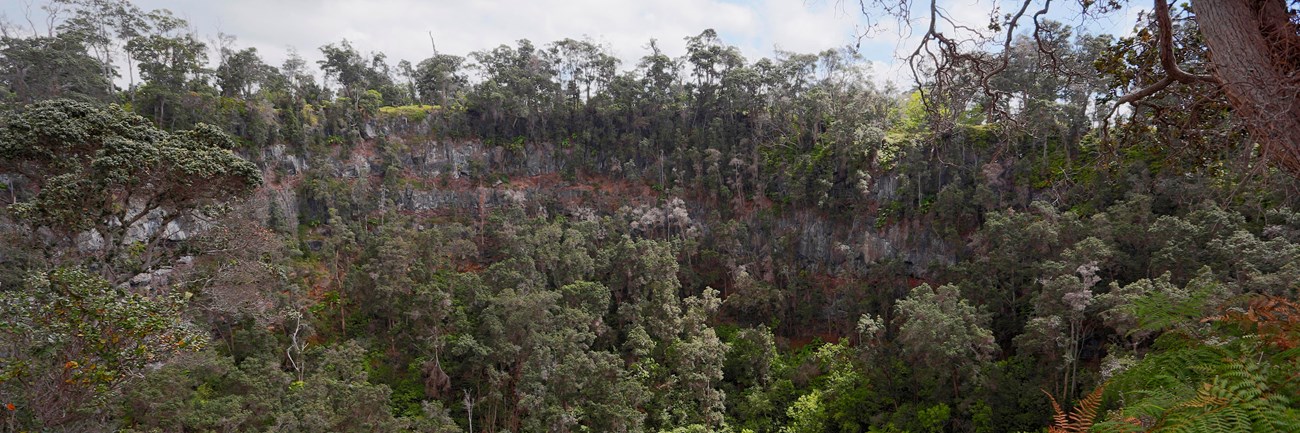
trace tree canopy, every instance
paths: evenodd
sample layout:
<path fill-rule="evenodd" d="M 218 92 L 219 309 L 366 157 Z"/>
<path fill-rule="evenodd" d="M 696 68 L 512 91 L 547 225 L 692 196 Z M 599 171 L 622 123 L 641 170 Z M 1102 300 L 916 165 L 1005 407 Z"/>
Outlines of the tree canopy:
<path fill-rule="evenodd" d="M 1047 2 L 1024 2 L 978 29 L 948 28 L 948 11 L 926 2 L 933 23 L 912 60 L 919 82 L 879 85 L 867 57 L 851 47 L 750 58 L 718 29 L 681 34 L 681 54 L 652 39 L 631 62 L 596 37 L 506 41 L 469 53 L 433 51 L 408 60 L 375 50 L 374 40 L 350 35 L 271 65 L 274 48 L 227 34 L 206 37 L 177 11 L 145 11 L 124 0 L 60 0 L 31 8 L 48 31 L 0 31 L 0 431 L 731 432 L 1293 431 L 1299 425 L 1297 368 L 1300 243 L 1300 184 L 1249 107 L 1288 111 L 1241 97 L 1213 32 L 1218 18 L 1272 18 L 1276 3 L 1239 1 L 1254 12 L 1159 2 L 1130 35 L 1092 35 L 1084 27 L 1048 20 Z M 1263 40 L 1286 41 L 1294 28 L 1278 25 Z M 1089 13 L 1136 5 L 1084 2 Z M 1292 60 L 1268 45 L 1275 66 Z M 910 4 L 876 2 L 887 13 Z"/>
<path fill-rule="evenodd" d="M 115 106 L 103 107 L 61 99 L 37 103 L 0 119 L 0 170 L 17 175 L 13 181 L 18 199 L 6 208 L 18 221 L 32 230 L 49 229 L 56 245 L 75 250 L 85 232 L 95 239 L 91 259 L 110 282 L 117 283 L 134 275 L 132 271 L 149 269 L 164 259 L 159 243 L 178 235 L 173 223 L 197 211 L 245 196 L 263 183 L 258 168 L 232 151 L 235 144 L 229 136 L 213 126 L 201 125 L 190 131 L 164 132 L 143 118 Z M 146 248 L 131 264 L 123 263 L 122 250 L 137 241 Z M 140 223 L 156 223 L 141 235 L 132 235 Z"/>

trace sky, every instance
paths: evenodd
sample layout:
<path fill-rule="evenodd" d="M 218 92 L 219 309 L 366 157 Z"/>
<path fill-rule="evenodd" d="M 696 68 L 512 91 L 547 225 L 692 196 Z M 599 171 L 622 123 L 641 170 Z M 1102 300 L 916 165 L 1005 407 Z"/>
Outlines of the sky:
<path fill-rule="evenodd" d="M 589 38 L 608 47 L 627 70 L 648 52 L 647 43 L 654 38 L 667 55 L 677 57 L 685 52 L 685 38 L 712 27 L 726 44 L 737 46 L 750 61 L 773 56 L 776 50 L 806 53 L 858 44 L 857 34 L 870 20 L 863 16 L 855 0 L 323 0 L 134 0 L 144 10 L 165 8 L 190 21 L 197 33 L 212 45 L 218 32 L 237 36 L 236 47 L 256 47 L 267 63 L 279 66 L 293 48 L 311 64 L 320 58 L 318 47 L 347 38 L 360 52 L 383 51 L 392 65 L 403 59 L 416 63 L 432 55 L 434 42 L 439 52 L 462 55 L 529 38 L 536 46 L 565 38 Z M 890 18 L 876 17 L 877 29 L 858 45 L 859 52 L 871 63 L 875 82 L 911 83 L 897 59 L 913 49 L 918 36 L 906 25 Z M 1054 3 L 1052 18 L 1071 24 L 1082 25 L 1093 33 L 1126 33 L 1136 20 L 1136 7 L 1095 20 L 1080 19 L 1077 2 Z M 981 28 L 987 26 L 990 9 L 1001 0 L 937 0 L 956 21 Z M 9 23 L 26 26 L 25 5 L 43 0 L 8 0 L 0 9 Z"/>

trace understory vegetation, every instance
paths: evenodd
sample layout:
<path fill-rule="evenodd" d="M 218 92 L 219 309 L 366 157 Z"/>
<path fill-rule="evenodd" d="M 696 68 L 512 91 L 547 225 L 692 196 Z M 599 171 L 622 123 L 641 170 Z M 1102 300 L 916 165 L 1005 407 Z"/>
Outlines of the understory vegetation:
<path fill-rule="evenodd" d="M 1055 22 L 1052 39 L 1016 38 L 1006 72 L 989 85 L 1014 97 L 994 101 L 969 88 L 967 100 L 936 107 L 925 86 L 876 85 L 864 59 L 849 49 L 748 60 L 711 30 L 687 38 L 686 55 L 670 58 L 652 41 L 637 64 L 624 64 L 592 40 L 522 41 L 463 56 L 441 53 L 414 63 L 360 50 L 346 40 L 320 47 L 319 78 L 297 54 L 275 67 L 227 34 L 208 44 L 175 15 L 114 1 L 55 2 L 68 8 L 46 35 L 8 26 L 0 46 L 0 431 L 735 432 L 979 432 L 1300 431 L 1300 181 L 1270 163 L 1230 108 L 1183 84 L 1112 117 L 1108 102 L 1153 78 L 1157 48 L 1148 36 L 1117 37 L 1082 34 Z M 1208 69 L 1190 16 L 1177 26 L 1188 71 Z"/>

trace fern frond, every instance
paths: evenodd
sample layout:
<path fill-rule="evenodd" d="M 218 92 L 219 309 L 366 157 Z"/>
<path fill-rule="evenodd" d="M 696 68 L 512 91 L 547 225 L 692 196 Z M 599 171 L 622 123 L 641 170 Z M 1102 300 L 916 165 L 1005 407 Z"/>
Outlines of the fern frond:
<path fill-rule="evenodd" d="M 1300 303 L 1284 298 L 1255 296 L 1246 305 L 1200 320 L 1215 325 L 1212 329 L 1180 327 L 1172 327 L 1156 340 L 1155 350 L 1136 365 L 1112 380 L 1112 388 L 1120 390 L 1126 397 L 1125 407 L 1110 414 L 1107 421 L 1098 423 L 1096 430 L 1110 432 L 1300 432 L 1300 408 L 1297 403 L 1300 387 Z"/>
<path fill-rule="evenodd" d="M 1100 407 L 1106 385 L 1104 382 L 1084 398 L 1080 400 L 1068 414 L 1064 412 L 1062 408 L 1052 395 L 1044 390 L 1040 390 L 1048 396 L 1054 412 L 1053 417 L 1053 425 L 1048 428 L 1048 433 L 1081 433 L 1089 431 L 1097 417 L 1097 412 Z"/>
<path fill-rule="evenodd" d="M 1070 414 L 1070 420 L 1074 425 L 1079 426 L 1080 431 L 1086 431 L 1091 428 L 1094 421 L 1097 417 L 1097 412 L 1100 407 L 1106 384 L 1104 383 L 1097 387 L 1088 395 L 1077 404 Z"/>
<path fill-rule="evenodd" d="M 1284 350 L 1294 349 L 1300 347 L 1300 303 L 1285 298 L 1273 296 L 1253 296 L 1244 311 L 1231 311 L 1202 319 L 1202 323 L 1219 322 L 1239 326 L 1248 333 L 1258 335 L 1267 343 Z"/>
<path fill-rule="evenodd" d="M 1048 433 L 1061 433 L 1066 432 L 1066 430 L 1062 430 L 1068 423 L 1067 415 L 1052 395 L 1045 390 L 1039 389 L 1048 397 L 1053 410 L 1053 425 L 1048 428 Z"/>

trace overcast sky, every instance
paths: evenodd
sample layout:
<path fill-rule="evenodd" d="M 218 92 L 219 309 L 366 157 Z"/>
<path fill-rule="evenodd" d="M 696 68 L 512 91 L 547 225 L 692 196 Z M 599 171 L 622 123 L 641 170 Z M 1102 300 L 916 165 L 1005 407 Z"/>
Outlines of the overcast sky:
<path fill-rule="evenodd" d="M 439 52 L 462 55 L 527 38 L 539 45 L 560 39 L 588 37 L 609 47 L 628 69 L 645 53 L 648 41 L 655 38 L 666 53 L 674 57 L 684 53 L 684 39 L 710 27 L 717 30 L 725 43 L 738 46 L 749 60 L 772 56 L 775 49 L 797 52 L 815 52 L 856 43 L 855 34 L 866 21 L 853 0 L 371 0 L 135 0 L 145 10 L 165 8 L 190 21 L 206 40 L 220 32 L 237 36 L 237 47 L 256 47 L 269 64 L 280 65 L 291 46 L 312 64 L 320 58 L 318 47 L 347 38 L 360 52 L 383 51 L 393 65 L 403 58 L 415 63 L 432 55 L 431 33 Z M 860 52 L 872 63 L 876 81 L 908 80 L 895 65 L 897 57 L 914 47 L 915 39 L 890 20 L 883 20 L 883 26 L 860 45 Z M 1055 19 L 1074 24 L 1082 23 L 1095 33 L 1123 33 L 1132 27 L 1136 14 L 1131 9 L 1096 21 L 1080 21 L 1076 3 L 1064 2 L 1053 5 Z M 942 0 L 938 2 L 960 21 L 982 28 L 987 25 L 991 1 Z M 0 7 L 9 22 L 26 26 L 23 4 L 42 0 L 13 0 Z"/>

